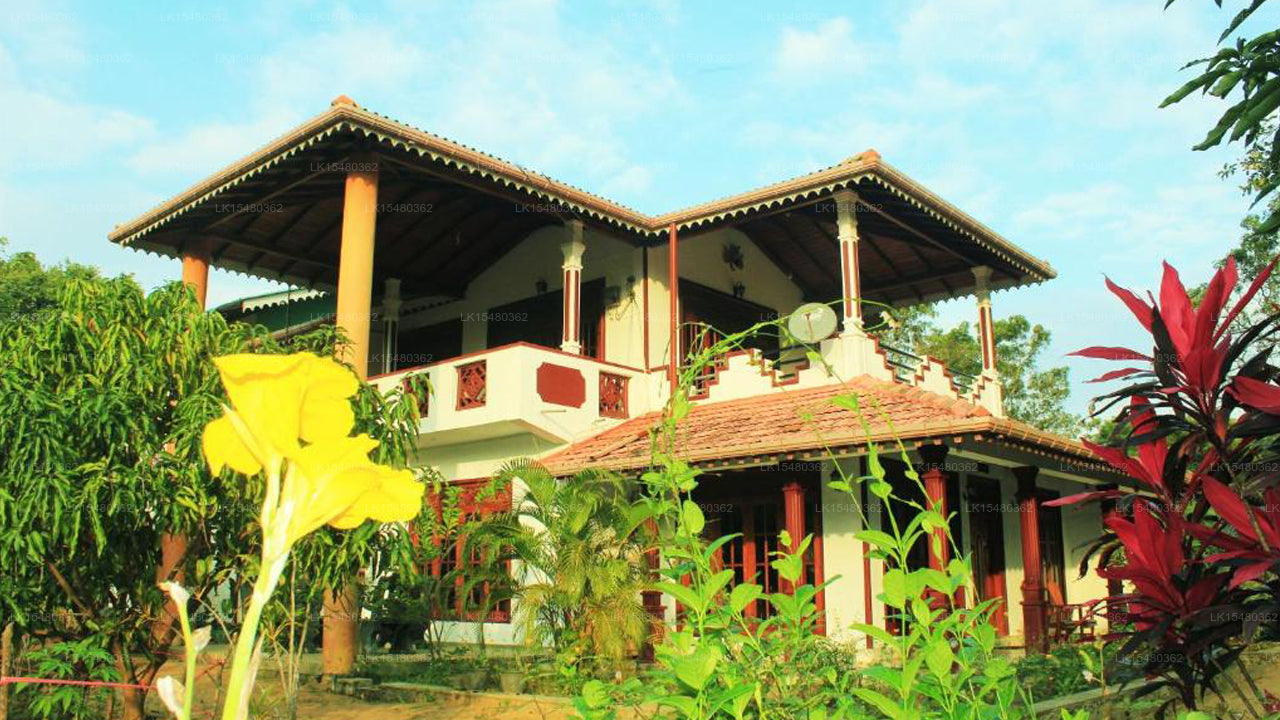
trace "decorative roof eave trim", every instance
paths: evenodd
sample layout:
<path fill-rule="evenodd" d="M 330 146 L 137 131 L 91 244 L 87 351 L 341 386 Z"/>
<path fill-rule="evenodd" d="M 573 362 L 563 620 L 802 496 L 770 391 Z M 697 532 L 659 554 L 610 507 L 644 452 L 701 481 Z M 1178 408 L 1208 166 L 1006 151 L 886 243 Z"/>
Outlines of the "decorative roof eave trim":
<path fill-rule="evenodd" d="M 1035 278 L 1037 282 L 1056 278 L 1056 271 L 1046 262 L 1022 251 L 992 230 L 884 163 L 860 161 L 849 165 L 844 165 L 746 194 L 654 218 L 659 227 L 666 227 L 673 223 L 680 229 L 689 229 L 743 216 L 761 210 L 781 209 L 794 203 L 817 199 L 844 188 L 854 189 L 864 181 L 873 182 L 949 228 L 967 237 L 980 247 Z"/>
<path fill-rule="evenodd" d="M 867 151 L 839 165 L 745 193 L 655 217 L 648 216 L 601 197 L 460 144 L 350 104 L 340 103 L 222 170 L 109 232 L 108 239 L 122 245 L 131 245 L 213 197 L 239 185 L 341 131 L 359 132 L 386 144 L 479 177 L 498 186 L 523 192 L 643 236 L 660 238 L 671 223 L 688 230 L 762 209 L 780 207 L 801 199 L 809 199 L 869 181 L 875 183 L 1037 280 L 1049 280 L 1057 275 L 1047 263 L 1019 249 L 1003 237 L 885 163 L 875 151 Z"/>
<path fill-rule="evenodd" d="M 357 132 L 439 163 L 564 206 L 569 209 L 639 234 L 652 234 L 649 218 L 625 207 L 490 156 L 362 109 L 340 104 L 169 200 L 118 226 L 108 234 L 108 239 L 124 246 L 156 230 L 213 197 L 246 181 L 279 164 L 339 131 Z M 528 179 L 537 178 L 537 183 L 523 181 L 516 176 Z"/>

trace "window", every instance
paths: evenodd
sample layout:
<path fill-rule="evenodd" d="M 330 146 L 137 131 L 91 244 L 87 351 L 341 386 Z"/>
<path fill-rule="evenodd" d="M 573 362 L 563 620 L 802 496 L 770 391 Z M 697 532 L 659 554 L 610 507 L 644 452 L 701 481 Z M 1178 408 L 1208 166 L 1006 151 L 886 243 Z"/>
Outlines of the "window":
<path fill-rule="evenodd" d="M 492 308 L 488 311 L 487 332 L 487 348 L 493 348 L 517 342 L 525 342 L 554 349 L 560 348 L 564 315 L 563 292 L 559 290 L 545 293 L 504 305 Z M 581 284 L 580 313 L 582 355 L 589 357 L 604 359 L 604 279 L 598 279 Z"/>
<path fill-rule="evenodd" d="M 452 587 L 444 589 L 439 598 L 439 607 L 434 610 L 436 619 L 461 620 L 477 620 L 474 608 L 481 607 L 490 591 L 489 583 L 478 583 L 472 588 L 466 603 L 462 594 L 468 580 L 467 568 L 482 568 L 486 560 L 474 550 L 467 551 L 464 535 L 444 539 L 445 551 L 431 564 L 430 573 L 437 578 L 453 577 Z M 469 521 L 478 520 L 511 508 L 511 487 L 495 492 L 489 491 L 489 479 L 458 480 L 453 484 L 462 488 L 458 500 L 463 524 Z M 491 610 L 485 621 L 505 623 L 510 621 L 510 601 L 502 598 Z M 441 496 L 435 495 L 430 500 L 439 517 L 443 511 Z"/>

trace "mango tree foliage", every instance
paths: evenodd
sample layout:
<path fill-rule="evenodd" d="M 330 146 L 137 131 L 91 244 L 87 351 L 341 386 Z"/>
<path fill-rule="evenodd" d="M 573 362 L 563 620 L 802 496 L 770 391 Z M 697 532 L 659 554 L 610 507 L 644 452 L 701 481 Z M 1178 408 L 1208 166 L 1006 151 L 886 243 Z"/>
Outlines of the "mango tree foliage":
<path fill-rule="evenodd" d="M 236 588 L 253 575 L 259 552 L 257 523 L 263 488 L 261 477 L 211 473 L 200 452 L 203 426 L 222 414 L 225 398 L 212 357 L 239 352 L 273 353 L 302 349 L 330 355 L 342 337 L 331 328 L 295 339 L 284 349 L 261 328 L 227 324 L 218 314 L 202 312 L 190 292 L 176 283 L 146 296 L 130 278 L 67 280 L 53 308 L 0 325 L 0 507 L 0 613 L 23 633 L 61 641 L 96 636 L 112 653 L 122 682 L 151 684 L 176 631 L 157 581 L 180 578 L 196 602 L 209 599 L 215 588 Z M 348 533 L 315 532 L 299 545 L 292 562 L 316 589 L 350 577 L 383 547 L 396 557 L 400 535 L 367 523 Z M 415 405 L 362 384 L 355 398 L 356 429 L 381 441 L 372 460 L 403 467 L 412 451 L 417 417 Z M 167 533 L 187 538 L 187 551 L 160 571 L 162 539 Z M 143 694 L 129 692 L 125 698 L 126 717 L 140 717 Z"/>
<path fill-rule="evenodd" d="M 200 312 L 191 293 L 176 285 L 145 296 L 131 278 L 71 282 L 64 285 L 56 309 L 0 326 L 0 466 L 0 607 L 26 633 L 65 640 L 100 635 L 114 656 L 123 682 L 150 683 L 162 659 L 157 652 L 172 639 L 173 629 L 164 621 L 164 599 L 156 583 L 162 535 L 169 532 L 189 537 L 188 553 L 165 575 L 188 569 L 186 584 L 205 592 L 234 567 L 235 540 L 252 521 L 254 486 L 210 476 L 200 458 L 200 434 L 204 424 L 221 413 L 221 393 L 210 357 L 243 348 L 250 338 L 244 328 L 229 328 L 219 315 Z M 140 697 L 125 703 L 139 709 Z"/>

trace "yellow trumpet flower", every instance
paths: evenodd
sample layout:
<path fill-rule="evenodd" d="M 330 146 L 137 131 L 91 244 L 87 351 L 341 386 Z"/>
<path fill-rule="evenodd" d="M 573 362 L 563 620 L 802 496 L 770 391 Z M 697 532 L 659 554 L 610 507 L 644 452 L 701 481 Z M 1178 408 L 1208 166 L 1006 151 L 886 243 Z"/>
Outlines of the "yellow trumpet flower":
<path fill-rule="evenodd" d="M 372 463 L 367 454 L 378 445 L 377 441 L 364 434 L 306 446 L 289 463 L 281 489 L 280 506 L 284 531 L 291 543 L 326 523 L 340 529 L 355 528 L 368 518 L 385 522 L 412 520 L 420 511 L 424 487 L 408 470 L 396 470 Z"/>
<path fill-rule="evenodd" d="M 262 561 L 233 656 L 224 720 L 243 716 L 253 678 L 249 669 L 261 611 L 274 591 L 294 543 L 327 523 L 342 530 L 356 527 L 368 519 L 386 522 L 413 520 L 420 512 L 424 487 L 409 470 L 398 470 L 372 462 L 368 455 L 379 443 L 365 434 L 350 436 L 355 419 L 350 400 L 360 386 L 352 371 L 333 360 L 304 352 L 285 356 L 238 354 L 215 359 L 230 402 L 223 415 L 206 426 L 202 439 L 204 454 L 215 474 L 226 467 L 247 475 L 265 473 L 266 489 L 260 519 L 263 534 Z"/>
<path fill-rule="evenodd" d="M 213 471 L 218 473 L 225 465 L 248 476 L 265 468 L 277 468 L 282 459 L 296 455 L 301 448 L 300 440 L 312 443 L 348 436 L 355 420 L 349 399 L 358 389 L 358 381 L 350 371 L 333 360 L 308 353 L 289 355 L 264 355 L 242 354 L 219 357 L 215 361 L 234 410 L 208 424 L 203 437 L 203 448 Z M 237 429 L 235 416 L 244 426 Z"/>

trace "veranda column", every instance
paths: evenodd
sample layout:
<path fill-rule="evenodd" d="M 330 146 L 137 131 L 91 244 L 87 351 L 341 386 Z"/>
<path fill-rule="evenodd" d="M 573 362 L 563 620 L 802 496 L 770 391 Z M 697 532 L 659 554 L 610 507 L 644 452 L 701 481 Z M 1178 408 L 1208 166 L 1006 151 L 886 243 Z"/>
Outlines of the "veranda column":
<path fill-rule="evenodd" d="M 372 170 L 348 171 L 345 184 L 336 314 L 336 325 L 345 332 L 348 343 L 340 358 L 352 366 L 356 374 L 362 381 L 367 379 L 369 354 L 375 229 L 378 188 L 378 172 L 371 160 L 360 164 L 373 166 Z M 358 639 L 358 588 L 354 577 L 343 586 L 326 591 L 323 624 L 323 672 L 327 675 L 346 675 L 353 669 Z"/>
<path fill-rule="evenodd" d="M 858 264 L 858 248 L 859 238 L 857 230 L 856 212 L 857 194 L 848 189 L 837 191 L 833 196 L 836 210 L 843 296 L 842 307 L 842 331 L 847 334 L 859 334 L 863 333 L 860 286 L 860 276 Z"/>
<path fill-rule="evenodd" d="M 394 278 L 388 278 L 384 283 L 383 310 L 383 343 L 381 351 L 381 372 L 390 373 L 396 369 L 396 355 L 398 351 L 398 326 L 402 304 L 400 293 L 401 280 Z"/>
<path fill-rule="evenodd" d="M 1023 579 L 1021 587 L 1023 597 L 1024 631 L 1027 650 L 1044 652 L 1047 638 L 1045 596 L 1045 589 L 1043 584 L 1039 532 L 1039 502 L 1037 497 L 1036 480 L 1039 468 L 1032 466 L 1023 466 L 1012 469 L 1018 485 L 1017 494 L 1021 536 Z"/>
<path fill-rule="evenodd" d="M 584 228 L 582 221 L 572 220 L 566 224 L 567 239 L 560 246 L 564 258 L 562 266 L 563 278 L 563 313 L 561 350 L 575 354 L 581 354 L 580 299 L 582 262 L 585 246 L 583 238 Z"/>
<path fill-rule="evenodd" d="M 924 484 L 929 505 L 945 518 L 949 511 L 947 507 L 947 476 L 943 468 L 949 448 L 944 444 L 922 445 L 918 451 L 924 463 L 920 475 Z M 929 567 L 938 570 L 944 570 L 949 560 L 950 548 L 946 528 L 938 528 L 931 533 L 928 555 Z"/>
<path fill-rule="evenodd" d="M 212 250 L 212 242 L 206 238 L 199 238 L 188 242 L 183 248 L 181 254 L 182 270 L 181 274 L 182 282 L 193 290 L 200 308 L 204 310 L 206 306 L 208 279 L 208 273 Z"/>
<path fill-rule="evenodd" d="M 994 377 L 997 372 L 997 361 L 989 284 L 991 269 L 985 266 L 979 266 L 972 269 L 976 282 L 976 289 L 977 307 L 979 315 L 978 322 L 978 329 L 982 358 L 983 376 Z"/>
<path fill-rule="evenodd" d="M 204 310 L 206 306 L 209 267 L 213 243 L 208 238 L 196 238 L 186 242 L 181 251 L 181 281 L 193 291 L 200 310 Z M 160 539 L 160 562 L 156 569 L 156 581 L 161 582 L 172 579 L 179 582 L 183 580 L 181 570 L 175 571 L 181 563 L 188 549 L 188 537 L 182 534 L 164 533 Z M 171 601 L 166 603 L 163 617 L 152 627 L 156 637 L 163 637 L 177 620 L 177 610 Z"/>
<path fill-rule="evenodd" d="M 792 553 L 798 550 L 807 532 L 805 520 L 805 488 L 800 482 L 791 481 L 782 486 L 784 513 L 784 527 L 790 536 L 791 546 L 785 550 Z M 801 575 L 796 585 L 802 585 L 807 581 L 802 564 Z M 794 586 L 790 583 L 784 582 L 783 592 L 794 592 Z"/>

